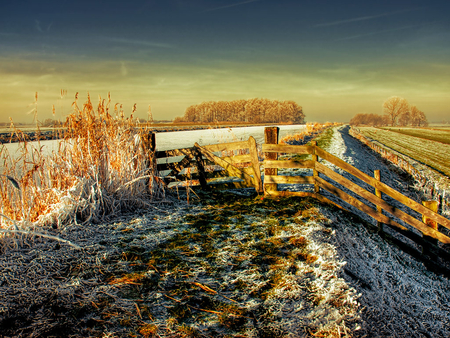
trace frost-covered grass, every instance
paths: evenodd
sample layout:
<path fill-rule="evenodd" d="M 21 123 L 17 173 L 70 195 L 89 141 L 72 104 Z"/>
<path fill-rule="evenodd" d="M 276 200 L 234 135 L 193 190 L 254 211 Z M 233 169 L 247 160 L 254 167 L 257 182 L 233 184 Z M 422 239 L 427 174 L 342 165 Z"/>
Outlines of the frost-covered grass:
<path fill-rule="evenodd" d="M 197 213 L 186 216 L 178 233 L 150 252 L 145 252 L 140 259 L 145 268 L 137 279 L 135 273 L 127 275 L 144 288 L 154 288 L 152 296 L 142 296 L 148 299 L 156 298 L 159 302 L 146 302 L 147 307 L 155 321 L 151 322 L 162 336 L 171 331 L 179 333 L 188 329 L 190 336 L 269 337 L 299 337 L 313 334 L 340 337 L 358 327 L 356 294 L 338 275 L 343 263 L 337 259 L 334 247 L 321 241 L 322 237 L 333 236 L 333 231 L 326 226 L 328 220 L 322 216 L 312 200 L 288 199 L 274 201 L 260 198 L 236 198 L 236 195 L 226 194 L 219 203 L 211 201 Z M 110 277 L 124 289 L 128 288 L 122 276 Z"/>
<path fill-rule="evenodd" d="M 5 250 L 0 259 L 0 266 L 6 272 L 0 286 L 0 331 L 9 336 L 51 336 L 154 337 L 309 337 L 313 336 L 338 337 L 350 337 L 361 325 L 356 291 L 341 278 L 343 262 L 339 260 L 335 246 L 330 244 L 335 236 L 329 219 L 320 212 L 323 206 L 310 199 L 263 199 L 259 196 L 241 197 L 234 194 L 205 195 L 201 204 L 193 205 L 177 202 L 173 206 L 159 205 L 160 211 L 150 210 L 128 219 L 120 218 L 115 222 L 103 225 L 67 228 L 64 233 L 67 238 L 83 246 L 83 250 L 74 250 L 68 246 L 55 247 L 51 241 L 44 240 L 33 247 L 17 250 Z"/>
<path fill-rule="evenodd" d="M 391 131 L 406 135 L 417 137 L 433 141 L 442 142 L 440 143 L 450 144 L 450 129 L 423 128 L 419 128 L 397 127 L 384 127 L 380 129 L 382 129 Z"/>
<path fill-rule="evenodd" d="M 450 144 L 444 144 L 440 142 L 428 140 L 423 138 L 412 136 L 386 130 L 370 127 L 360 127 L 360 132 L 371 139 L 375 140 L 392 149 L 412 158 L 444 173 L 445 175 L 450 176 L 450 159 L 448 155 L 450 152 Z"/>

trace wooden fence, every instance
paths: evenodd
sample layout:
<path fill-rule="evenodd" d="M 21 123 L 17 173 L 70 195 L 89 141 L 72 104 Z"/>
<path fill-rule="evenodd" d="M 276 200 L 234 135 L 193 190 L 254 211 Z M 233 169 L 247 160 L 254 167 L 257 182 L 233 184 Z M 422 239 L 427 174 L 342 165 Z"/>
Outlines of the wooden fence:
<path fill-rule="evenodd" d="M 264 155 L 264 183 L 261 182 L 260 165 L 255 139 L 251 137 L 246 141 L 204 146 L 196 144 L 191 148 L 156 152 L 158 170 L 168 172 L 165 176 L 166 181 L 191 182 L 196 179 L 203 189 L 210 189 L 214 184 L 216 178 L 225 176 L 239 178 L 238 182 L 227 183 L 225 186 L 229 188 L 254 187 L 257 192 L 263 192 L 267 196 L 310 196 L 322 201 L 342 206 L 341 202 L 333 202 L 320 193 L 324 190 L 336 196 L 343 201 L 370 216 L 377 221 L 381 231 L 384 224 L 415 240 L 419 237 L 410 228 L 418 230 L 424 238 L 438 241 L 450 245 L 450 238 L 447 234 L 450 229 L 450 220 L 437 213 L 435 206 L 425 206 L 407 197 L 381 181 L 379 171 L 375 171 L 374 177 L 368 175 L 317 146 L 314 141 L 311 145 L 278 145 L 278 127 L 268 127 L 266 131 L 266 138 L 262 148 Z M 422 216 L 421 220 L 398 208 L 391 205 L 382 198 L 384 193 Z M 306 184 L 312 187 L 313 192 L 278 190 L 278 184 Z M 370 186 L 371 191 L 334 171 L 323 163 L 330 163 Z M 312 173 L 308 176 L 279 175 L 278 171 L 283 169 L 310 169 Z M 306 159 L 290 160 L 280 154 L 308 155 Z M 351 191 L 357 198 L 337 187 L 342 186 Z M 395 219 L 403 221 L 408 227 L 399 223 Z"/>

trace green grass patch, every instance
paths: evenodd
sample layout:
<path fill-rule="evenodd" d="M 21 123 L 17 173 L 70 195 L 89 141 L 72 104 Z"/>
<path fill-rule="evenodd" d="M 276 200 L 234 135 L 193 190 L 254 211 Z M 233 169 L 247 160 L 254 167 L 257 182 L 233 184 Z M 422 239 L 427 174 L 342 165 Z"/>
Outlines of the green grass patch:
<path fill-rule="evenodd" d="M 135 302 L 152 320 L 145 323 L 128 320 L 125 316 L 121 325 L 132 327 L 134 331 L 149 337 L 162 333 L 151 314 L 166 312 L 166 322 L 171 322 L 171 333 L 191 337 L 205 334 L 223 336 L 243 336 L 256 329 L 260 336 L 287 336 L 287 332 L 278 327 L 279 313 L 273 312 L 270 301 L 280 295 L 280 289 L 289 288 L 304 290 L 311 288 L 311 274 L 319 257 L 309 247 L 310 241 L 299 229 L 307 229 L 309 223 L 325 220 L 316 207 L 318 202 L 312 199 L 287 198 L 275 199 L 264 198 L 260 196 L 242 197 L 226 192 L 216 192 L 208 194 L 208 205 L 200 205 L 201 212 L 187 215 L 180 221 L 185 227 L 152 250 L 146 251 L 139 249 L 133 241 L 124 249 L 121 257 L 117 257 L 123 264 L 138 265 L 139 269 L 125 268 L 117 275 L 108 276 L 108 281 L 119 289 L 122 297 Z M 304 300 L 313 307 L 319 296 L 312 296 Z M 158 302 L 153 301 L 157 294 Z M 318 327 L 311 327 L 314 332 Z"/>

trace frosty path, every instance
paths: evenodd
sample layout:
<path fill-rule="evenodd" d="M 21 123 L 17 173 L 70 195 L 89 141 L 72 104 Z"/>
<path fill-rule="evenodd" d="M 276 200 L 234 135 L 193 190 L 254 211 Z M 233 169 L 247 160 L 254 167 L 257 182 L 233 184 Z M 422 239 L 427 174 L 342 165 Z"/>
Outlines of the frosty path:
<path fill-rule="evenodd" d="M 411 188 L 410 182 L 405 175 L 401 175 L 394 171 L 394 166 L 381 160 L 379 156 L 374 153 L 360 142 L 352 137 L 348 134 L 349 126 L 344 126 L 336 130 L 331 144 L 327 151 L 355 167 L 373 178 L 375 170 L 380 170 L 381 176 L 381 181 L 385 183 L 405 195 L 415 200 L 420 201 L 420 196 L 415 190 Z M 355 178 L 351 175 L 342 170 L 339 170 L 341 175 L 361 185 L 365 183 Z M 385 199 L 389 200 L 389 197 L 384 195 Z M 366 188 L 370 186 L 365 185 Z"/>
<path fill-rule="evenodd" d="M 397 248 L 388 244 L 375 233 L 370 233 L 358 219 L 350 220 L 340 212 L 327 212 L 336 229 L 336 235 L 333 243 L 336 247 L 341 260 L 348 262 L 343 270 L 343 276 L 347 282 L 361 293 L 360 301 L 362 308 L 362 328 L 356 336 L 369 337 L 450 337 L 450 282 L 447 278 L 430 273 L 423 264 Z M 389 170 L 389 166 L 378 159 L 370 150 L 348 135 L 348 127 L 340 127 L 335 131 L 332 142 L 327 151 L 344 160 L 369 175 L 373 176 L 373 170 L 381 170 L 382 181 L 414 199 L 420 199 L 417 193 L 411 189 L 401 176 Z"/>

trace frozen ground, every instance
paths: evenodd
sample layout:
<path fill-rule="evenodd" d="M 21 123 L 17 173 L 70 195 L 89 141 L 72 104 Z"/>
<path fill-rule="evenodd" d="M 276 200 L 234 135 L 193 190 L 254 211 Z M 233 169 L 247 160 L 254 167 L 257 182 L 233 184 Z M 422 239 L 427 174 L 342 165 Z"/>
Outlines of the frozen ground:
<path fill-rule="evenodd" d="M 141 247 L 150 250 L 169 241 L 181 231 L 189 230 L 189 223 L 184 220 L 186 213 L 196 215 L 203 211 L 178 203 L 155 205 L 155 209 L 139 215 L 123 217 L 110 224 L 85 227 L 71 226 L 61 230 L 48 230 L 54 234 L 72 241 L 84 248 L 81 252 L 54 241 L 27 238 L 21 248 L 14 249 L 14 241 L 1 248 L 0 265 L 0 328 L 5 329 L 18 328 L 14 337 L 43 336 L 63 331 L 65 327 L 71 327 L 88 336 L 93 334 L 88 327 L 103 328 L 103 337 L 125 337 L 129 331 L 122 319 L 142 324 L 146 319 L 143 304 L 163 307 L 173 305 L 166 296 L 150 293 L 143 303 L 130 294 L 124 297 L 124 292 L 133 291 L 133 285 L 108 284 L 108 277 L 117 274 L 118 265 L 125 272 L 131 273 L 140 264 L 123 255 L 126 249 Z M 319 265 L 312 276 L 320 293 L 321 286 L 332 287 L 330 276 L 348 290 L 357 290 L 360 315 L 346 320 L 354 323 L 348 326 L 354 330 L 356 323 L 362 328 L 351 333 L 355 337 L 450 337 L 450 280 L 428 271 L 422 263 L 395 247 L 388 244 L 376 234 L 369 231 L 361 218 L 329 206 L 320 206 L 318 211 L 325 216 L 320 220 L 311 218 L 307 221 L 311 248 L 317 253 Z M 337 129 L 327 150 L 370 175 L 376 169 L 382 170 L 382 180 L 413 198 L 419 199 L 420 195 L 405 178 L 347 134 L 345 127 Z M 297 302 L 290 300 L 280 307 L 284 289 L 279 298 L 260 307 L 275 312 L 287 328 L 292 328 L 291 337 L 311 335 L 296 333 L 300 312 L 295 310 L 304 302 L 301 297 Z M 228 241 L 235 240 L 246 245 L 242 238 L 230 236 L 224 240 L 210 243 L 231 251 L 239 249 L 234 245 L 227 245 Z M 218 251 L 215 259 L 225 266 L 237 257 Z M 322 312 L 312 311 L 310 319 L 319 321 L 330 314 L 326 307 L 320 307 Z M 270 220 L 258 219 L 265 214 L 258 213 L 254 216 L 246 217 L 251 224 L 265 224 Z M 218 278 L 222 292 L 229 292 L 227 279 L 234 276 L 230 274 Z M 203 285 L 210 285 L 219 291 L 219 286 L 206 279 L 195 279 Z M 169 273 L 160 278 L 164 285 L 174 284 Z M 203 260 L 189 256 L 182 258 L 196 264 L 204 264 Z M 302 276 L 288 273 L 289 280 L 301 282 Z M 240 255 L 244 256 L 251 253 L 246 246 L 242 246 Z M 149 266 L 146 278 L 154 278 L 155 272 Z M 263 283 L 265 276 L 258 273 L 256 283 Z M 318 268 L 333 266 L 331 273 Z M 282 240 L 286 234 L 279 234 L 273 239 Z M 297 269 L 302 268 L 302 262 L 297 262 Z M 297 292 L 304 292 L 300 283 Z M 199 250 L 194 246 L 189 251 Z M 169 323 L 160 323 L 168 328 Z M 251 268 L 257 268 L 252 264 L 247 265 Z"/>
<path fill-rule="evenodd" d="M 429 272 L 423 264 L 397 248 L 388 244 L 375 233 L 370 233 L 358 218 L 351 219 L 342 216 L 340 212 L 332 212 L 328 210 L 322 210 L 332 221 L 337 233 L 332 242 L 336 247 L 340 259 L 347 263 L 342 271 L 344 278 L 362 295 L 359 299 L 362 306 L 362 328 L 356 336 L 367 337 L 450 337 L 450 281 L 446 278 Z M 366 147 L 347 134 L 348 127 L 337 128 L 327 151 L 344 160 L 369 175 L 373 175 L 373 171 L 377 169 L 381 171 L 382 181 L 414 199 L 420 200 L 420 193 L 414 190 L 411 181 L 405 180 L 405 176 L 383 161 Z"/>

